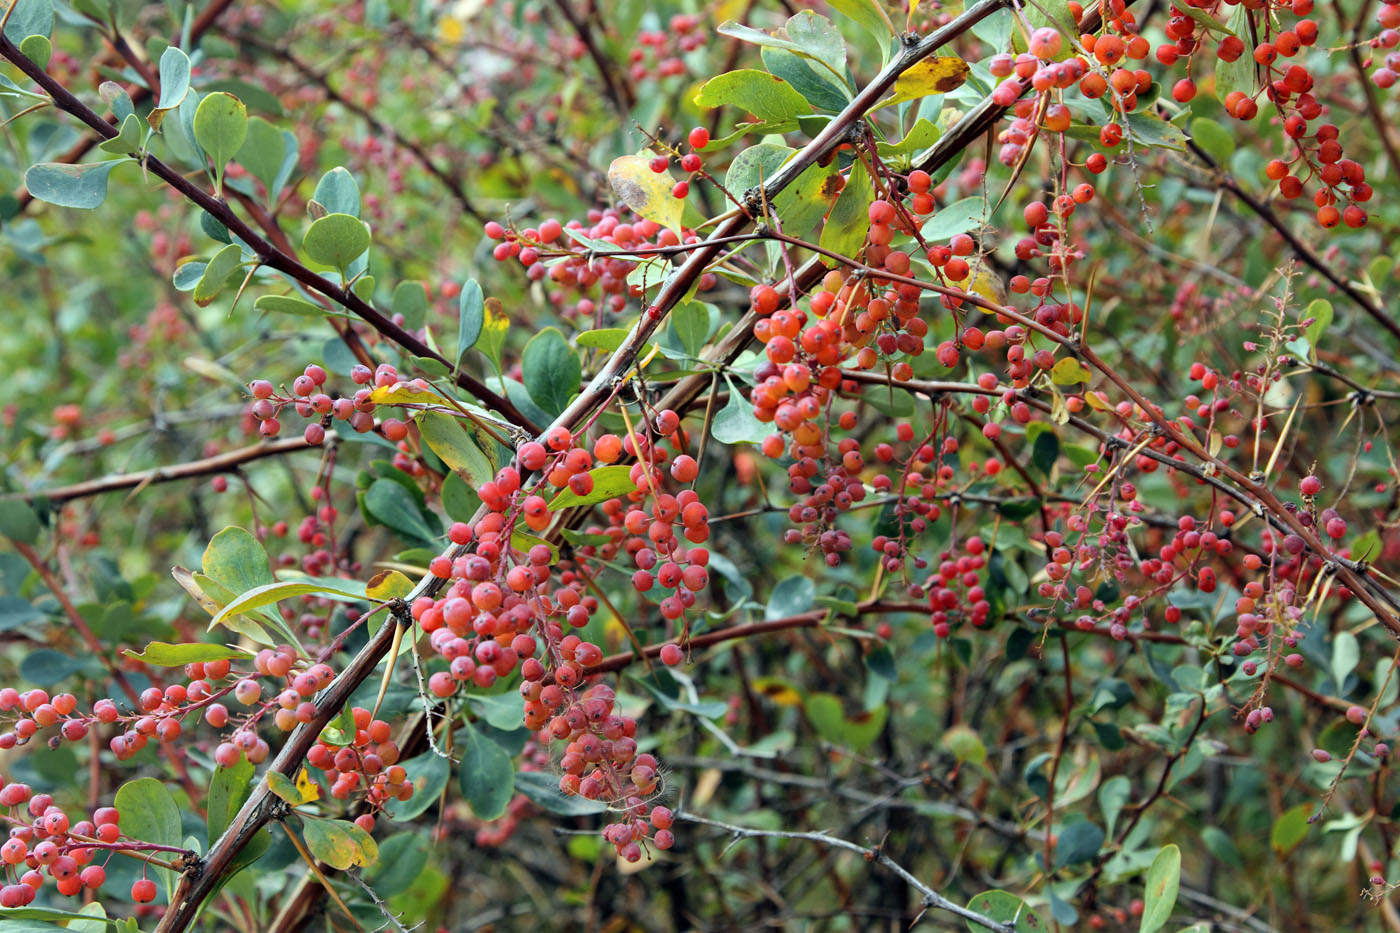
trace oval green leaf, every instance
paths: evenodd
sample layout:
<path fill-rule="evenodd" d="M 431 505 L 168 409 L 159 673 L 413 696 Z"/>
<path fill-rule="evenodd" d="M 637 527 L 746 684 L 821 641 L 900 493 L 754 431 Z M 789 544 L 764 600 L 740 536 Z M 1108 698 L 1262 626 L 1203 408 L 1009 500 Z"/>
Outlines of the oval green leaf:
<path fill-rule="evenodd" d="M 304 237 L 303 246 L 308 256 L 317 263 L 334 267 L 343 271 L 369 248 L 371 241 L 370 231 L 366 224 L 350 214 L 340 213 L 331 213 L 313 222 Z"/>

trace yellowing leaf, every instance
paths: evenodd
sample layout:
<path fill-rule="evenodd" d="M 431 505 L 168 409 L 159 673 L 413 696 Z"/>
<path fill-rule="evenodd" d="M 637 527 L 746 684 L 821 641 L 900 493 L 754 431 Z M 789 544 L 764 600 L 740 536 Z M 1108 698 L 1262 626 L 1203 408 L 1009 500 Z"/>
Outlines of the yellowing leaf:
<path fill-rule="evenodd" d="M 893 97 L 883 102 L 881 106 L 917 99 L 936 94 L 946 94 L 960 87 L 966 80 L 970 72 L 970 66 L 958 57 L 932 57 L 920 61 L 900 75 L 895 81 Z"/>
<path fill-rule="evenodd" d="M 1102 411 L 1110 411 L 1114 409 L 1103 393 L 1097 392 L 1089 392 L 1085 394 L 1085 400 L 1092 408 Z"/>
<path fill-rule="evenodd" d="M 437 23 L 437 36 L 439 41 L 446 44 L 454 44 L 462 40 L 465 33 L 465 25 L 453 16 L 445 16 Z"/>
<path fill-rule="evenodd" d="M 1050 373 L 1052 382 L 1058 385 L 1070 385 L 1088 382 L 1092 377 L 1092 372 L 1080 361 L 1072 357 L 1067 357 L 1057 362 L 1052 368 Z"/>
<path fill-rule="evenodd" d="M 370 400 L 377 404 L 386 405 L 421 404 L 447 406 L 447 402 L 439 393 L 427 386 L 401 382 L 375 388 L 370 395 Z"/>
<path fill-rule="evenodd" d="M 296 781 L 296 787 L 300 794 L 303 802 L 310 802 L 320 799 L 319 785 L 309 777 L 307 770 L 304 766 L 298 773 Z"/>
<path fill-rule="evenodd" d="M 372 577 L 366 585 L 366 595 L 370 600 L 381 601 L 404 597 L 413 590 L 414 584 L 406 575 L 396 570 L 384 570 Z"/>
<path fill-rule="evenodd" d="M 612 162 L 608 171 L 608 178 L 615 194 L 629 207 L 641 216 L 680 233 L 684 202 L 671 194 L 675 182 L 668 172 L 654 173 L 648 165 L 649 159 L 640 155 L 621 156 Z"/>
<path fill-rule="evenodd" d="M 768 700 L 780 706 L 792 707 L 800 705 L 802 701 L 801 693 L 790 684 L 778 678 L 757 678 L 754 683 L 755 689 Z"/>

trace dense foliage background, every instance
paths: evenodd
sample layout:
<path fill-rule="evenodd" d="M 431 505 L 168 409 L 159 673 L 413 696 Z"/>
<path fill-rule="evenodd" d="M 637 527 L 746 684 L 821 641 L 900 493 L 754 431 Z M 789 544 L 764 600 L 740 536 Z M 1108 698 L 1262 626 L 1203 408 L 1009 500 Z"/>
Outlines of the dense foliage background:
<path fill-rule="evenodd" d="M 9 1 L 0 49 L 3 477 L 0 483 L 0 813 L 21 849 L 2 850 L 0 929 L 569 929 L 985 929 L 1400 930 L 1392 741 L 1400 727 L 1396 430 L 1400 336 L 1395 307 L 1397 6 L 1369 1 L 1011 2 L 504 0 L 268 4 Z"/>

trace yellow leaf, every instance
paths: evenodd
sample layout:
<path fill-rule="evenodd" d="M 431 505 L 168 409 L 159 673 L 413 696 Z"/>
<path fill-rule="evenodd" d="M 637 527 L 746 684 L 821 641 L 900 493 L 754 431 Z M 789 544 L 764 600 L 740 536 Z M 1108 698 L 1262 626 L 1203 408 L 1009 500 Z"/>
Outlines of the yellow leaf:
<path fill-rule="evenodd" d="M 411 579 L 397 570 L 384 570 L 372 577 L 366 586 L 366 598 L 377 601 L 384 601 L 395 598 L 401 598 L 412 592 L 414 585 Z"/>
<path fill-rule="evenodd" d="M 304 766 L 299 772 L 296 781 L 296 786 L 301 796 L 303 803 L 318 800 L 320 796 L 319 785 L 309 778 L 307 770 Z"/>
<path fill-rule="evenodd" d="M 918 62 L 898 77 L 894 84 L 895 95 L 890 99 L 883 102 L 881 106 L 913 100 L 936 94 L 946 94 L 960 87 L 965 81 L 970 71 L 969 65 L 958 57 L 931 57 Z"/>
<path fill-rule="evenodd" d="M 801 694 L 790 684 L 778 678 L 760 678 L 754 681 L 755 688 L 762 696 L 779 706 L 793 707 L 801 705 L 802 699 Z"/>
<path fill-rule="evenodd" d="M 679 236 L 684 208 L 684 201 L 673 196 L 672 192 L 675 182 L 668 172 L 656 173 L 651 170 L 648 158 L 642 155 L 621 156 L 612 162 L 608 171 L 609 181 L 616 195 L 629 207 L 641 216 L 674 230 Z"/>
<path fill-rule="evenodd" d="M 1097 392 L 1089 392 L 1085 394 L 1085 398 L 1089 405 L 1097 410 L 1105 411 L 1109 411 L 1113 410 L 1103 393 Z"/>
<path fill-rule="evenodd" d="M 420 404 L 435 405 L 447 405 L 447 400 L 426 384 L 401 382 L 376 388 L 371 392 L 370 400 L 377 404 L 388 405 Z"/>
<path fill-rule="evenodd" d="M 1052 368 L 1050 372 L 1052 382 L 1057 385 L 1070 385 L 1088 382 L 1092 377 L 1091 371 L 1078 360 L 1072 357 L 1067 357 L 1057 362 Z"/>
<path fill-rule="evenodd" d="M 438 21 L 437 28 L 437 37 L 440 42 L 447 44 L 455 44 L 463 38 L 465 31 L 464 23 L 452 16 L 445 16 Z"/>

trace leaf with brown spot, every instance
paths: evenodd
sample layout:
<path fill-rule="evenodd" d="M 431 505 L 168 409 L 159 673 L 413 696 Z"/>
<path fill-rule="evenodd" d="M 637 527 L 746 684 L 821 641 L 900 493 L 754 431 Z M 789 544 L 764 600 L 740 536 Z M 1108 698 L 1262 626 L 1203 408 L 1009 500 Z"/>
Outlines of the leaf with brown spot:
<path fill-rule="evenodd" d="M 680 234 L 685 201 L 672 195 L 675 182 L 669 172 L 655 173 L 649 166 L 649 159 L 641 154 L 618 157 L 612 162 L 608 171 L 608 178 L 615 194 L 629 207 L 642 217 L 663 225 Z"/>
<path fill-rule="evenodd" d="M 955 57 L 932 57 L 916 63 L 897 78 L 894 87 L 894 96 L 883 102 L 883 106 L 914 100 L 936 94 L 945 94 L 957 89 L 965 82 L 970 72 L 970 66 L 962 59 Z"/>

